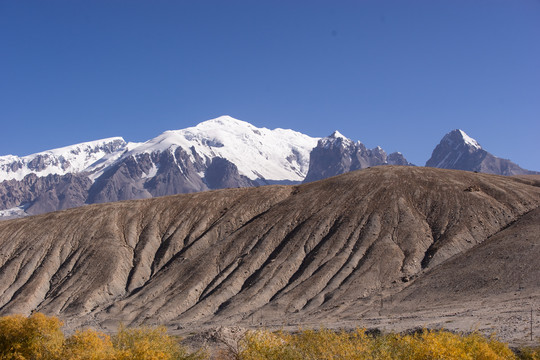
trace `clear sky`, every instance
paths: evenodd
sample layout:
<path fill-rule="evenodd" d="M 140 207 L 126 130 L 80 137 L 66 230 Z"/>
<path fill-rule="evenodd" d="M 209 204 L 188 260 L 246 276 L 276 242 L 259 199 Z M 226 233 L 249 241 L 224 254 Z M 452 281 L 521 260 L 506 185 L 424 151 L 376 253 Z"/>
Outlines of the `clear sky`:
<path fill-rule="evenodd" d="M 130 141 L 145 141 L 167 130 L 181 129 L 224 114 L 267 128 L 290 128 L 314 136 L 327 136 L 335 130 L 372 148 L 380 144 L 387 152 L 400 151 L 411 161 L 422 166 L 445 133 L 460 127 L 494 155 L 510 159 L 526 168 L 540 171 L 540 0 L 427 0 L 423 1 L 257 0 L 172 0 L 65 0 L 0 0 L 0 154 L 25 155 L 43 150 L 106 137 L 121 136 Z"/>

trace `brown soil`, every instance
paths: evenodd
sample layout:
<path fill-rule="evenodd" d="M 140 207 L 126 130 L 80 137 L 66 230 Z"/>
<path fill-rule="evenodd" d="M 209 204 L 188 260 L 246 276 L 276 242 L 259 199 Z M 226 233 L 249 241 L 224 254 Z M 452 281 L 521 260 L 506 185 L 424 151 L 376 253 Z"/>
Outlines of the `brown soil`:
<path fill-rule="evenodd" d="M 0 314 L 42 312 L 63 318 L 68 330 L 87 325 L 111 331 L 119 324 L 164 324 L 183 335 L 220 326 L 257 326 L 292 328 L 303 326 L 355 327 L 362 326 L 400 330 L 424 325 L 462 330 L 497 331 L 504 339 L 515 342 L 525 340 L 527 319 L 532 304 L 539 320 L 540 259 L 540 189 L 535 180 L 430 168 L 386 166 L 367 169 L 304 185 L 233 189 L 95 205 L 0 223 Z"/>

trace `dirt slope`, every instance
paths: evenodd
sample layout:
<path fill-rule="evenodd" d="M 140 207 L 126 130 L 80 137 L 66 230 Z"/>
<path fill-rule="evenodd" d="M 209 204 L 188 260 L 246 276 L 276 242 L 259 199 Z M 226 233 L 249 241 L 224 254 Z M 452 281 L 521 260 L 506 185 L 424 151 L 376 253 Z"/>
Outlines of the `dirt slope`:
<path fill-rule="evenodd" d="M 415 280 L 401 292 L 382 297 L 382 305 L 371 307 L 377 311 L 367 311 L 361 321 L 364 325 L 399 330 L 422 326 L 437 328 L 441 327 L 463 331 L 479 330 L 487 334 L 493 333 L 514 345 L 530 345 L 530 333 L 531 309 L 533 313 L 533 339 L 538 339 L 540 323 L 540 208 L 536 208 L 523 216 L 506 228 L 470 250 L 456 256 L 444 263 L 430 270 Z M 349 314 L 351 320 L 355 315 Z"/>
<path fill-rule="evenodd" d="M 489 238 L 486 246 L 498 240 L 502 264 L 510 269 L 522 264 L 519 253 L 529 253 L 531 248 L 511 246 L 506 243 L 511 234 L 498 238 L 529 216 L 540 204 L 540 188 L 514 178 L 442 169 L 386 166 L 367 169 L 300 186 L 277 186 L 223 190 L 142 200 L 94 205 L 22 219 L 0 222 L 0 314 L 40 311 L 61 316 L 71 328 L 83 325 L 114 327 L 121 321 L 127 324 L 165 324 L 174 328 L 194 328 L 202 325 L 263 323 L 271 325 L 306 323 L 309 318 L 322 324 L 361 319 L 372 313 L 382 296 L 399 311 L 415 311 L 414 304 L 430 305 L 430 296 L 446 298 L 452 287 L 433 287 L 442 281 L 435 275 L 451 272 L 469 280 L 462 285 L 480 297 L 483 272 L 474 267 L 481 260 L 463 260 Z M 507 291 L 515 282 L 496 270 L 480 266 L 490 279 L 499 276 L 498 285 Z M 485 290 L 486 294 L 503 291 L 494 286 Z M 467 264 L 463 274 L 456 272 L 461 262 Z M 531 271 L 538 271 L 538 262 L 532 262 Z M 405 291 L 416 288 L 417 298 Z M 467 271 L 474 271 L 476 277 L 468 278 Z M 532 282 L 530 287 L 538 290 L 538 282 Z"/>

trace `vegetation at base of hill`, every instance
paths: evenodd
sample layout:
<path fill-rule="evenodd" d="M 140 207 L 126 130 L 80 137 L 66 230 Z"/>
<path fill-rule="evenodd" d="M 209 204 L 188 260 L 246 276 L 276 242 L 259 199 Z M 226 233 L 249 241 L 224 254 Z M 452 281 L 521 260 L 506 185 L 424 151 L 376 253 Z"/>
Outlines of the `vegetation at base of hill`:
<path fill-rule="evenodd" d="M 536 346 L 538 347 L 528 347 L 522 348 L 518 350 L 519 357 L 517 358 L 524 360 L 535 360 L 540 359 L 540 346 Z"/>
<path fill-rule="evenodd" d="M 365 329 L 358 329 L 352 332 L 338 332 L 326 329 L 306 330 L 296 334 L 292 334 L 281 332 L 257 331 L 248 333 L 239 344 L 237 355 L 237 359 L 248 360 L 270 359 L 274 360 L 327 359 L 379 359 L 383 360 L 404 359 L 416 360 L 431 359 L 477 359 L 482 360 L 515 359 L 540 359 L 539 353 L 530 352 L 518 356 L 505 344 L 493 337 L 487 338 L 478 333 L 474 333 L 467 335 L 457 334 L 442 330 L 425 330 L 412 334 L 403 335 L 394 333 L 375 336 L 367 335 Z"/>
<path fill-rule="evenodd" d="M 206 359 L 205 353 L 199 352 L 189 354 L 185 348 L 179 344 L 178 339 L 168 335 L 164 327 L 148 328 L 149 327 L 131 328 L 120 327 L 118 333 L 112 336 L 90 329 L 79 331 L 66 338 L 61 330 L 62 323 L 57 317 L 48 317 L 38 312 L 29 317 L 18 315 L 0 317 L 0 360 L 63 360 L 67 359 L 76 360 L 177 360 Z"/>
<path fill-rule="evenodd" d="M 322 329 L 301 331 L 295 334 L 265 330 L 247 331 L 234 348 L 230 348 L 218 355 L 218 359 L 246 360 L 278 360 L 371 359 L 376 360 L 413 359 L 475 359 L 484 360 L 513 359 L 540 360 L 540 348 L 523 348 L 515 353 L 505 344 L 492 337 L 487 338 L 478 333 L 464 335 L 441 330 L 424 330 L 411 334 L 399 334 L 371 335 L 366 333 L 365 329 L 358 329 L 351 332 Z M 29 317 L 18 315 L 0 317 L 0 360 L 58 360 L 62 359 L 85 360 L 158 360 L 207 359 L 208 355 L 203 350 L 190 354 L 179 342 L 178 338 L 168 335 L 164 327 L 120 328 L 116 334 L 111 336 L 91 329 L 84 330 L 67 337 L 61 331 L 62 322 L 55 317 L 50 317 L 37 313 Z"/>

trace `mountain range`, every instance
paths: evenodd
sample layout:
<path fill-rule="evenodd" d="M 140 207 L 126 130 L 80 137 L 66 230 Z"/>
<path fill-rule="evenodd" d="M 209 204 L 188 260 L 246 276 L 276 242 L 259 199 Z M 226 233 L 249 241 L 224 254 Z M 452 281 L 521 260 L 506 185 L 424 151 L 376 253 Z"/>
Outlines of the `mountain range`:
<path fill-rule="evenodd" d="M 368 149 L 359 141 L 354 142 L 336 131 L 328 137 L 316 138 L 291 130 L 259 128 L 226 115 L 185 129 L 169 131 L 143 143 L 130 143 L 119 137 L 88 142 L 21 157 L 10 155 L 0 157 L 0 219 L 38 214 L 96 203 L 136 199 L 225 188 L 248 187 L 273 184 L 294 184 L 319 180 L 351 171 L 381 165 L 413 165 L 399 152 L 388 154 L 381 148 Z M 535 173 L 521 168 L 510 161 L 494 157 L 459 129 L 446 134 L 425 166 L 474 171 L 506 175 L 529 174 Z"/>

